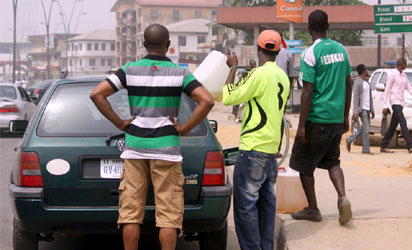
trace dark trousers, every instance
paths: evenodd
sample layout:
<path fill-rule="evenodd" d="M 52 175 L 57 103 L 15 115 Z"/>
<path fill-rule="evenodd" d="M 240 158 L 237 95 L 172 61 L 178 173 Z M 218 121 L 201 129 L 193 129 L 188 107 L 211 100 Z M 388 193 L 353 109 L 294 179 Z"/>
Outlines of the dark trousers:
<path fill-rule="evenodd" d="M 392 108 L 393 112 L 389 128 L 386 132 L 382 141 L 381 148 L 383 149 L 388 147 L 390 139 L 393 137 L 396 131 L 398 124 L 400 124 L 402 133 L 404 136 L 407 143 L 407 147 L 408 149 L 412 148 L 412 140 L 409 134 L 409 129 L 408 131 L 407 125 L 403 112 L 403 107 L 400 105 L 392 105 Z"/>

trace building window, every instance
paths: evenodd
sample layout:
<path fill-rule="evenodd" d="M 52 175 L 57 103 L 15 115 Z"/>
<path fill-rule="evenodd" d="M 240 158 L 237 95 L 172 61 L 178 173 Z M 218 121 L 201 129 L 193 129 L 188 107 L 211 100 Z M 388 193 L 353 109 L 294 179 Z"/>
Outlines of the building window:
<path fill-rule="evenodd" d="M 79 64 L 81 67 L 83 63 L 82 59 L 79 59 Z"/>
<path fill-rule="evenodd" d="M 206 37 L 204 36 L 198 36 L 197 39 L 198 44 L 205 43 L 206 41 Z"/>
<path fill-rule="evenodd" d="M 195 10 L 195 18 L 201 18 L 201 10 Z"/>
<path fill-rule="evenodd" d="M 91 43 L 87 43 L 87 50 L 90 51 L 92 50 L 92 44 Z"/>
<path fill-rule="evenodd" d="M 101 66 L 105 66 L 106 64 L 106 60 L 105 59 L 101 59 Z"/>
<path fill-rule="evenodd" d="M 103 43 L 101 45 L 101 50 L 104 51 L 106 50 L 106 45 L 107 44 Z"/>
<path fill-rule="evenodd" d="M 159 16 L 158 10 L 156 9 L 152 9 L 151 12 L 151 19 L 153 20 L 157 20 Z"/>
<path fill-rule="evenodd" d="M 217 10 L 213 10 L 211 11 L 212 17 L 213 18 L 215 18 L 217 14 Z"/>
<path fill-rule="evenodd" d="M 186 36 L 179 36 L 178 39 L 178 46 L 186 46 Z"/>
<path fill-rule="evenodd" d="M 79 46 L 75 45 L 75 49 L 73 50 L 78 51 L 78 47 Z"/>
<path fill-rule="evenodd" d="M 172 20 L 175 22 L 179 21 L 180 19 L 180 11 L 178 10 L 173 10 L 172 16 Z"/>
<path fill-rule="evenodd" d="M 215 26 L 213 27 L 212 28 L 212 36 L 214 36 L 218 35 L 219 31 L 219 27 Z"/>
<path fill-rule="evenodd" d="M 113 43 L 112 42 L 110 48 L 111 46 L 111 51 L 114 51 L 115 49 L 115 44 Z"/>
<path fill-rule="evenodd" d="M 109 66 L 113 66 L 113 59 L 109 58 L 111 59 L 107 59 L 107 65 Z"/>
<path fill-rule="evenodd" d="M 84 44 L 80 43 L 79 46 L 79 50 L 82 51 L 83 50 L 83 46 L 82 45 Z"/>
<path fill-rule="evenodd" d="M 96 66 L 96 60 L 94 59 L 89 59 L 89 66 Z"/>
<path fill-rule="evenodd" d="M 96 43 L 94 45 L 94 50 L 97 51 L 99 50 L 99 45 L 100 44 Z"/>

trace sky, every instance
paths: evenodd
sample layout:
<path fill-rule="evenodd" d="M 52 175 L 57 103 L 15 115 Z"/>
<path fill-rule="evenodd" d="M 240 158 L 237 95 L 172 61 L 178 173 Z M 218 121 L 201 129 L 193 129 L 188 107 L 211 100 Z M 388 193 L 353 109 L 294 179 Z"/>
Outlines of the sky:
<path fill-rule="evenodd" d="M 75 28 L 77 20 L 79 20 L 77 27 L 76 33 L 86 33 L 98 29 L 115 29 L 115 14 L 110 11 L 116 0 L 58 0 L 59 3 L 54 3 L 53 6 L 51 18 L 50 32 L 64 32 L 64 27 L 60 13 L 64 12 L 69 19 L 73 6 L 75 6 L 71 26 L 72 32 Z M 17 30 L 17 40 L 23 40 L 27 35 L 38 34 L 45 34 L 44 16 L 41 5 L 41 0 L 18 0 Z M 0 41 L 12 41 L 13 13 L 12 0 L 0 0 Z M 51 0 L 43 0 L 45 4 L 46 10 L 50 6 Z M 79 14 L 84 12 L 84 16 Z"/>
<path fill-rule="evenodd" d="M 50 28 L 50 32 L 64 32 L 64 27 L 60 14 L 60 4 L 63 11 L 69 17 L 73 6 L 75 6 L 75 9 L 71 25 L 71 30 L 81 34 L 89 32 L 98 29 L 115 29 L 115 17 L 114 13 L 110 11 L 116 0 L 58 0 L 60 3 L 54 3 L 52 11 L 51 23 Z M 41 0 L 18 0 L 18 10 L 17 41 L 23 41 L 28 35 L 39 34 L 44 34 L 45 30 L 43 14 L 41 6 Z M 12 0 L 0 0 L 0 41 L 12 41 L 13 10 L 12 5 Z M 382 4 L 399 3 L 399 0 L 381 0 Z M 376 4 L 379 0 L 363 0 L 369 4 Z M 47 8 L 52 0 L 43 0 Z M 79 20 L 76 31 L 75 29 L 77 20 Z M 412 3 L 412 0 L 407 0 L 406 3 Z M 81 13 L 86 13 L 83 15 L 78 15 Z"/>

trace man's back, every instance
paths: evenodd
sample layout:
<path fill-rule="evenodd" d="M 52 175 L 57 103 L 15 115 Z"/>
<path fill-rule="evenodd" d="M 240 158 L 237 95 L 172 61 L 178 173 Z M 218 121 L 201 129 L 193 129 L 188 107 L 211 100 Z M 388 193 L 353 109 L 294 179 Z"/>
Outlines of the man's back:
<path fill-rule="evenodd" d="M 240 145 L 240 149 L 245 150 L 255 150 L 270 154 L 276 153 L 280 140 L 280 134 L 282 118 L 290 88 L 289 81 L 285 72 L 273 62 L 267 62 L 262 66 L 251 71 L 244 79 L 234 86 L 228 85 L 223 94 L 223 102 L 227 105 L 239 104 L 246 101 L 245 115 L 242 124 Z"/>
<path fill-rule="evenodd" d="M 313 84 L 312 103 L 312 107 L 307 120 L 317 123 L 343 123 L 344 118 L 346 82 L 346 77 L 351 73 L 351 69 L 348 56 L 344 47 L 337 42 L 327 38 L 323 38 L 315 41 L 313 45 L 308 48 L 303 54 L 301 60 L 301 76 L 303 81 Z"/>
<path fill-rule="evenodd" d="M 191 91 L 199 85 L 194 76 L 185 69 L 171 62 L 167 57 L 160 56 L 149 55 L 139 61 L 128 63 L 122 67 L 121 72 L 116 73 L 117 77 L 111 76 L 110 80 L 115 84 L 118 89 L 125 87 L 128 91 L 129 104 L 131 108 L 131 114 L 136 117 L 126 131 L 126 142 L 128 149 L 145 154 L 163 154 L 174 155 L 180 158 L 180 143 L 178 134 L 168 116 L 177 117 L 182 91 L 190 95 Z M 116 78 L 120 80 L 119 84 Z"/>

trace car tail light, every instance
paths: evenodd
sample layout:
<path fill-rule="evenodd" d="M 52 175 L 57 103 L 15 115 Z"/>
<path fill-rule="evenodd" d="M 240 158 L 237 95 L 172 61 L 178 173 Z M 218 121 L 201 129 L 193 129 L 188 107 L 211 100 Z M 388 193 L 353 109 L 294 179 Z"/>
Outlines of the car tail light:
<path fill-rule="evenodd" d="M 224 158 L 222 152 L 218 151 L 215 151 L 211 152 L 207 152 L 206 156 L 203 175 L 202 184 L 204 186 L 214 186 L 225 185 L 225 177 Z"/>
<path fill-rule="evenodd" d="M 20 166 L 20 184 L 21 186 L 30 187 L 39 187 L 43 186 L 43 182 L 40 169 L 40 162 L 37 153 L 33 152 L 21 152 L 20 155 L 19 168 Z"/>
<path fill-rule="evenodd" d="M 41 93 L 41 89 L 35 89 L 34 92 L 37 96 L 38 95 Z"/>
<path fill-rule="evenodd" d="M 12 104 L 11 105 L 7 105 L 0 107 L 0 113 L 18 113 L 19 111 L 18 107 L 16 105 Z"/>

